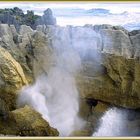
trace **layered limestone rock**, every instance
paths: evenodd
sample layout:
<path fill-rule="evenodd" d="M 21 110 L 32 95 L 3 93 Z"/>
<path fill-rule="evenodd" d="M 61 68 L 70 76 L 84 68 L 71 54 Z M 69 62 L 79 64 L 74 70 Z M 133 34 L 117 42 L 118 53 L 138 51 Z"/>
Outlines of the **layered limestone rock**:
<path fill-rule="evenodd" d="M 40 63 L 40 55 L 44 56 L 42 53 L 45 51 L 44 47 L 46 47 L 46 38 L 44 39 L 43 33 L 36 32 L 36 33 L 28 26 L 22 25 L 24 26 L 21 26 L 19 31 L 18 33 L 13 25 L 9 26 L 5 24 L 1 24 L 0 27 L 0 35 L 1 39 L 0 42 L 1 46 L 0 47 L 0 120 L 1 124 L 0 129 L 0 134 L 14 136 L 16 135 L 21 136 L 58 136 L 59 134 L 57 130 L 49 126 L 48 122 L 41 117 L 41 115 L 29 107 L 22 108 L 18 109 L 16 109 L 16 102 L 18 94 L 22 87 L 26 85 L 33 80 L 33 68 L 34 64 L 29 65 L 29 59 L 28 57 L 29 55 L 34 63 L 35 60 L 37 64 L 42 63 L 41 61 Z"/>
<path fill-rule="evenodd" d="M 1 133 L 5 135 L 24 136 L 57 136 L 59 135 L 58 131 L 54 128 L 53 128 L 49 125 L 47 121 L 44 120 L 40 114 L 28 106 L 26 106 L 23 108 L 17 109 L 13 111 L 9 112 L 8 117 L 5 119 L 0 118 L 0 133 Z"/>
<path fill-rule="evenodd" d="M 22 65 L 25 72 L 27 78 L 29 82 L 32 82 L 33 81 L 32 77 L 33 79 L 32 65 L 33 65 L 28 54 L 33 54 L 32 38 L 32 37 L 34 33 L 34 32 L 31 28 L 30 26 L 22 25 L 20 27 L 19 34 L 17 39 L 18 41 L 17 40 L 18 44 L 17 45 L 22 53 L 23 58 L 25 59 L 25 63 Z"/>
<path fill-rule="evenodd" d="M 32 72 L 32 77 L 34 78 L 41 74 L 42 73 L 47 71 L 46 68 L 49 68 L 49 65 L 51 61 L 52 50 L 49 46 L 48 44 L 48 40 L 46 36 L 43 32 L 36 30 L 38 31 L 34 31 L 28 26 L 21 26 L 20 34 L 21 42 L 20 41 L 19 46 L 23 54 L 26 59 L 27 65 L 30 69 Z"/>
<path fill-rule="evenodd" d="M 140 31 L 139 30 L 137 31 L 133 32 L 135 31 L 130 32 L 130 39 L 133 45 L 134 49 L 134 58 L 136 58 L 136 59 L 140 57 L 140 46 L 139 48 L 140 40 Z"/>
<path fill-rule="evenodd" d="M 26 79 L 22 69 L 20 65 L 10 54 L 7 50 L 1 47 L 0 48 L 0 98 L 4 100 L 9 108 L 13 108 L 15 107 L 16 93 L 19 90 L 25 85 L 28 83 Z"/>
<path fill-rule="evenodd" d="M 100 47 L 97 48 L 101 48 L 99 53 L 97 53 L 96 57 L 90 57 L 89 56 L 94 54 L 94 52 L 93 51 L 89 53 L 88 52 L 88 58 L 83 61 L 82 60 L 83 66 L 83 70 L 82 68 L 81 73 L 77 78 L 77 83 L 79 91 L 82 97 L 87 98 L 92 98 L 98 100 L 99 100 L 110 103 L 115 105 L 124 107 L 129 108 L 139 108 L 140 106 L 140 102 L 139 86 L 140 84 L 138 78 L 139 80 L 139 65 L 140 67 L 139 61 L 135 56 L 138 51 L 139 48 L 138 43 L 138 34 L 131 36 L 125 31 L 119 28 L 115 28 L 110 26 L 102 26 L 104 27 L 98 26 L 98 28 L 95 25 L 93 29 L 97 29 L 97 32 L 101 34 L 101 38 L 102 42 Z"/>
<path fill-rule="evenodd" d="M 95 71 L 94 68 L 98 67 L 93 63 L 91 63 L 93 69 L 90 75 L 88 71 L 91 66 L 88 67 L 88 70 L 82 71 L 80 76 L 77 78 L 77 82 L 79 91 L 83 97 L 93 98 L 94 99 L 104 101 L 118 106 L 122 106 L 128 108 L 139 108 L 140 106 L 140 102 L 139 86 L 140 84 L 138 78 L 139 80 L 139 69 L 140 65 L 138 61 L 134 59 L 127 59 L 121 56 L 118 56 L 106 54 L 102 54 L 102 64 L 97 68 L 101 70 L 102 71 Z"/>
<path fill-rule="evenodd" d="M 104 29 L 100 31 L 102 38 L 102 44 L 103 42 L 102 50 L 104 53 L 108 53 L 117 55 L 118 56 L 123 56 L 129 58 L 131 58 L 133 55 L 133 50 L 131 42 L 128 35 L 126 35 L 123 31 L 119 30 L 112 30 L 108 29 Z"/>
<path fill-rule="evenodd" d="M 17 62 L 19 62 L 22 67 L 24 72 L 25 72 L 26 78 L 30 80 L 27 81 L 30 81 L 32 73 L 27 64 L 26 59 L 23 54 L 22 50 L 20 50 L 18 43 L 19 42 L 18 39 L 18 37 L 19 39 L 18 34 L 15 29 L 14 26 L 9 27 L 7 24 L 0 24 L 0 45 L 8 51 Z"/>

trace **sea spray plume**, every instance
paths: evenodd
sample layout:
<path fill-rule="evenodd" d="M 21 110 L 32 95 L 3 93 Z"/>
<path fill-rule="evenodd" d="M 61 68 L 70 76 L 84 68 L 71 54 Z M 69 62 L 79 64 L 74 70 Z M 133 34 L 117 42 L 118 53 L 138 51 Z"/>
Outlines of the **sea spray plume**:
<path fill-rule="evenodd" d="M 100 125 L 96 132 L 92 134 L 94 135 L 92 136 L 125 136 L 129 135 L 128 131 L 127 130 L 127 125 L 126 127 L 127 123 L 126 116 L 127 116 L 125 111 L 120 109 L 115 108 L 111 108 L 113 109 L 109 109 L 108 112 L 107 110 L 101 119 L 100 120 Z"/>
<path fill-rule="evenodd" d="M 52 97 L 51 95 L 51 99 L 47 100 L 47 106 L 49 110 L 49 115 L 51 119 L 51 120 L 50 124 L 55 127 L 60 131 L 61 136 L 68 136 L 71 132 L 75 130 L 75 124 L 76 124 L 75 120 L 78 116 L 79 107 L 78 104 L 78 94 L 77 90 L 75 86 L 75 82 L 73 78 L 67 73 L 61 71 L 61 70 L 57 68 L 52 71 L 51 71 L 49 79 L 48 79 L 51 84 L 52 82 L 53 92 L 54 90 Z"/>
<path fill-rule="evenodd" d="M 73 48 L 75 48 L 77 52 L 78 52 L 81 57 L 88 57 L 88 52 L 91 52 L 92 54 L 92 58 L 93 56 L 95 60 L 96 58 L 96 60 L 100 58 L 100 57 L 99 53 L 97 56 L 97 53 L 101 50 L 101 46 L 102 42 L 101 43 L 101 38 L 100 34 L 95 32 L 92 28 L 93 27 L 88 27 L 84 26 L 86 27 L 74 27 L 71 29 L 72 39 L 71 38 L 72 42 Z"/>
<path fill-rule="evenodd" d="M 46 105 L 46 99 L 44 93 L 45 92 L 47 92 L 48 97 L 51 93 L 51 87 L 46 83 L 45 82 L 45 78 L 43 76 L 39 76 L 41 77 L 38 77 L 37 81 L 32 85 L 27 86 L 22 88 L 21 93 L 20 91 L 20 96 L 18 96 L 17 104 L 19 108 L 20 107 L 21 107 L 27 104 L 34 108 L 34 109 L 40 113 L 41 113 L 43 118 L 50 122 L 50 119 L 48 113 L 48 109 Z"/>
<path fill-rule="evenodd" d="M 80 122 L 80 118 L 78 117 L 79 105 L 79 97 L 75 81 L 74 75 L 76 70 L 78 70 L 79 67 L 80 69 L 80 60 L 79 56 L 77 56 L 75 52 L 69 51 L 68 52 L 64 52 L 59 56 L 57 58 L 57 62 L 56 66 L 51 69 L 48 73 L 48 82 L 51 86 L 53 90 L 51 98 L 50 97 L 47 101 L 47 106 L 49 110 L 49 115 L 51 119 L 50 124 L 58 129 L 62 137 L 63 136 L 67 136 L 78 127 L 79 127 L 77 123 L 76 122 L 78 119 Z M 81 125 L 82 124 L 82 120 L 80 124 Z"/>
<path fill-rule="evenodd" d="M 79 96 L 75 80 L 75 75 L 79 72 L 82 67 L 81 57 L 86 57 L 87 51 L 92 50 L 92 52 L 96 52 L 97 46 L 95 38 L 96 36 L 95 32 L 91 29 L 73 28 L 66 27 L 66 28 L 50 26 L 47 28 L 46 35 L 50 40 L 51 48 L 53 48 L 53 59 L 55 62 L 49 69 L 45 69 L 47 75 L 43 74 L 42 76 L 36 77 L 36 81 L 33 85 L 23 88 L 19 96 L 18 101 L 18 105 L 24 104 L 28 104 L 41 113 L 44 118 L 49 121 L 50 125 L 58 129 L 60 136 L 69 136 L 74 130 L 78 130 L 84 125 L 84 121 L 78 116 L 79 108 Z M 45 59 L 44 57 L 43 62 L 45 63 Z"/>
<path fill-rule="evenodd" d="M 56 28 L 55 32 L 52 33 L 52 47 L 55 51 L 54 52 L 54 59 L 56 60 L 56 64 L 48 73 L 48 80 L 50 84 L 53 88 L 53 95 L 54 93 L 52 100 L 47 100 L 49 101 L 48 106 L 49 109 L 54 108 L 54 110 L 50 112 L 52 123 L 51 124 L 57 128 L 62 136 L 67 136 L 73 131 L 79 128 L 80 130 L 80 126 L 83 124 L 81 120 L 78 116 L 79 108 L 79 97 L 75 81 L 75 77 L 74 77 L 80 69 L 81 67 L 81 60 L 79 55 L 76 51 L 72 46 L 68 28 L 64 28 L 58 27 L 60 28 Z M 54 111 L 56 115 L 54 115 L 53 111 Z M 50 102 L 54 102 L 54 104 L 52 103 Z"/>
<path fill-rule="evenodd" d="M 72 131 L 73 131 L 77 128 L 80 128 L 82 124 L 82 120 L 78 117 L 79 106 L 78 102 L 79 98 L 78 93 L 76 86 L 74 76 L 73 78 L 72 73 L 74 73 L 77 68 L 75 67 L 80 67 L 79 63 L 80 59 L 78 56 L 75 56 L 75 53 L 69 52 L 68 54 L 66 53 L 62 54 L 62 56 L 58 58 L 57 62 L 62 62 L 60 63 L 59 63 L 48 72 L 48 76 L 46 78 L 45 76 L 39 77 L 34 85 L 27 87 L 24 88 L 19 97 L 18 103 L 21 104 L 28 104 L 32 106 L 35 109 L 42 114 L 43 118 L 49 121 L 50 125 L 57 128 L 59 131 L 61 136 L 66 136 L 70 135 Z M 73 59 L 71 60 L 65 57 L 69 57 Z M 69 68 L 69 64 L 71 68 L 70 70 Z M 78 124 L 76 123 L 78 120 Z M 78 61 L 75 60 L 77 59 Z"/>

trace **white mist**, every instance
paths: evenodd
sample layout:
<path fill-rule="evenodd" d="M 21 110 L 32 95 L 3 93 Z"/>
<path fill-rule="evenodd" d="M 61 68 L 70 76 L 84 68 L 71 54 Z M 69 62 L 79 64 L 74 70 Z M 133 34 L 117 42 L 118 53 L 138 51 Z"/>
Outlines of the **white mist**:
<path fill-rule="evenodd" d="M 35 84 L 24 88 L 21 92 L 20 96 L 19 97 L 18 104 L 22 105 L 23 104 L 27 104 L 31 105 L 34 109 L 41 113 L 44 119 L 45 119 L 49 122 L 51 126 L 57 128 L 60 133 L 60 136 L 68 136 L 76 129 L 80 129 L 82 122 L 82 120 L 78 117 L 79 107 L 79 97 L 77 89 L 75 82 L 74 74 L 76 71 L 80 66 L 80 59 L 74 52 L 70 52 L 66 53 L 65 51 L 65 53 L 58 57 L 58 62 L 56 66 L 51 68 L 47 75 L 43 75 L 39 77 L 38 78 Z M 73 59 L 67 59 L 66 56 L 69 58 L 70 57 Z"/>
<path fill-rule="evenodd" d="M 53 60 L 55 63 L 48 70 L 46 67 L 46 73 L 48 74 L 43 74 L 36 78 L 36 82 L 32 85 L 23 88 L 19 96 L 18 101 L 19 106 L 27 104 L 31 106 L 36 110 L 42 114 L 43 118 L 49 122 L 51 126 L 57 128 L 60 133 L 60 136 L 69 136 L 74 130 L 78 130 L 83 127 L 85 122 L 78 116 L 79 108 L 79 94 L 77 89 L 75 79 L 75 75 L 82 69 L 81 56 L 86 57 L 88 51 L 93 52 L 93 56 L 97 49 L 99 44 L 97 42 L 98 36 L 92 29 L 79 27 L 75 28 L 65 27 L 67 28 L 57 27 L 53 27 L 49 26 L 51 27 L 46 28 L 46 34 L 47 38 L 51 38 L 51 46 L 53 50 Z M 45 57 L 42 64 L 45 64 Z"/>
<path fill-rule="evenodd" d="M 127 126 L 126 116 L 126 112 L 122 110 L 115 108 L 111 108 L 113 109 L 108 110 L 103 116 L 100 120 L 100 125 L 96 132 L 92 134 L 94 135 L 92 136 L 124 136 L 128 135 L 128 131 L 126 134 L 127 127 L 126 124 Z"/>

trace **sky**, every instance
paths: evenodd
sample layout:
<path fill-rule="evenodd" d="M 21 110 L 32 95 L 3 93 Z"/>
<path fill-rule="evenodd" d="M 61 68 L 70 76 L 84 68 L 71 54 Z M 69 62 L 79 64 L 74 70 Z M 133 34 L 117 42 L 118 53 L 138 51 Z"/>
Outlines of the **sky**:
<path fill-rule="evenodd" d="M 46 8 L 51 8 L 53 12 L 53 13 L 57 20 L 57 24 L 63 26 L 70 25 L 74 25 L 78 26 L 80 25 L 82 26 L 86 24 L 94 24 L 92 25 L 99 24 L 104 24 L 119 25 L 123 26 L 127 28 L 133 28 L 137 27 L 140 28 L 140 2 L 0 2 L 0 8 L 9 8 L 18 7 L 20 8 L 26 13 L 27 10 L 32 10 L 36 13 L 34 14 L 42 15 L 44 10 L 48 9 Z M 92 8 L 101 8 L 109 10 L 112 15 L 98 16 L 100 15 L 92 15 L 92 13 L 89 14 L 87 11 L 90 9 L 94 9 Z M 121 14 L 126 11 L 129 14 Z"/>
<path fill-rule="evenodd" d="M 97 8 L 103 8 L 108 9 L 113 13 L 120 13 L 124 11 L 133 12 L 140 12 L 140 2 L 126 2 L 128 3 L 122 2 L 112 2 L 114 3 L 108 2 L 77 2 L 0 2 L 0 8 L 9 8 L 17 6 L 17 7 L 21 8 L 26 11 L 27 9 L 30 10 L 35 10 L 35 11 L 40 13 L 40 11 L 42 11 L 48 8 L 54 9 L 58 9 L 69 8 L 69 9 L 74 8 L 88 9 Z"/>

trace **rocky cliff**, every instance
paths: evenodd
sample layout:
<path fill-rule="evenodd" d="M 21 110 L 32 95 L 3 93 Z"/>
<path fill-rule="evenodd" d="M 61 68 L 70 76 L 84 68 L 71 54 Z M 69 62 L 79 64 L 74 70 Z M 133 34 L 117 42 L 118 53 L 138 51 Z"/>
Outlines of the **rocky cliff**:
<path fill-rule="evenodd" d="M 56 24 L 56 20 L 53 16 L 51 9 L 47 8 L 49 9 L 45 10 L 43 15 L 42 16 L 36 15 L 35 15 L 33 11 L 29 11 L 28 9 L 27 14 L 23 14 L 25 13 L 20 9 L 17 7 L 12 8 L 0 9 L 0 23 L 3 23 L 11 25 L 12 24 L 14 25 L 16 29 L 19 29 L 20 27 L 20 25 L 25 25 L 29 26 L 34 29 L 35 29 L 37 25 L 54 25 Z"/>
<path fill-rule="evenodd" d="M 25 85 L 32 84 L 39 75 L 48 73 L 51 67 L 55 67 L 57 64 L 56 59 L 59 53 L 63 51 L 66 47 L 73 47 L 80 57 L 82 66 L 75 76 L 76 80 L 76 84 L 81 98 L 81 116 L 86 117 L 92 112 L 96 114 L 90 117 L 93 123 L 109 106 L 113 106 L 122 107 L 127 109 L 138 110 L 140 107 L 140 64 L 139 59 L 140 31 L 135 31 L 129 32 L 122 27 L 107 25 L 99 25 L 91 26 L 89 25 L 81 27 L 71 27 L 73 26 L 62 27 L 54 25 L 38 25 L 35 31 L 29 26 L 23 25 L 19 26 L 19 30 L 16 30 L 15 25 L 0 24 L 0 90 L 0 98 L 1 102 L 0 106 L 1 120 L 8 115 L 8 121 L 10 125 L 6 126 L 7 132 L 3 131 L 3 127 L 6 125 L 4 121 L 0 127 L 0 133 L 6 134 L 19 135 L 58 135 L 58 131 L 48 126 L 48 125 L 38 114 L 28 107 L 16 110 L 16 99 L 20 89 Z M 42 18 L 39 18 L 38 23 L 43 22 L 46 24 L 52 24 L 43 19 L 49 18 L 52 13 L 48 10 Z M 23 124 L 22 121 L 31 124 L 25 131 L 21 128 Z M 14 127 L 19 127 L 19 132 L 13 132 Z M 34 121 L 30 119 L 30 115 L 34 114 Z M 21 119 L 25 111 L 25 120 Z M 13 119 L 17 122 L 15 126 Z M 9 118 L 12 113 L 13 118 Z M 85 107 L 85 114 L 83 112 Z M 48 11 L 50 15 L 47 15 Z"/>

